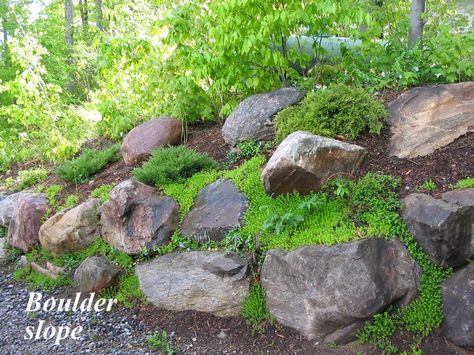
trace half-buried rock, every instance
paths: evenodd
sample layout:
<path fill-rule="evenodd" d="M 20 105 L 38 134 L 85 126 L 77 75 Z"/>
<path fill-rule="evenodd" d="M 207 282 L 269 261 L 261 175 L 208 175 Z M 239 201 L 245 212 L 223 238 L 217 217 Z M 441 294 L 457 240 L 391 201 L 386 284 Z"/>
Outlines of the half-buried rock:
<path fill-rule="evenodd" d="M 417 264 L 411 259 L 406 248 L 397 240 L 365 239 L 348 243 L 331 246 L 306 246 L 286 254 L 278 250 L 270 250 L 267 254 L 261 271 L 261 282 L 266 292 L 267 305 L 270 313 L 282 324 L 297 330 L 310 339 L 326 343 L 333 342 L 346 343 L 356 339 L 356 332 L 364 326 L 364 322 L 391 304 L 399 305 L 409 303 L 416 295 L 420 270 Z"/>
<path fill-rule="evenodd" d="M 137 265 L 136 270 L 139 280 L 140 288 L 150 302 L 159 307 L 175 311 L 191 310 L 211 313 L 218 316 L 234 316 L 239 315 L 242 304 L 249 291 L 250 281 L 250 272 L 248 261 L 239 255 L 220 252 L 196 251 L 192 252 L 168 254 L 149 262 Z"/>
<path fill-rule="evenodd" d="M 266 165 L 262 173 L 262 177 L 267 193 L 282 194 L 298 192 L 302 194 L 306 194 L 319 191 L 329 178 L 347 177 L 355 173 L 365 157 L 367 151 L 359 146 L 342 142 L 334 139 L 311 134 L 307 132 L 298 131 L 291 134 L 283 140 Z"/>
<path fill-rule="evenodd" d="M 474 189 L 467 189 L 448 192 L 442 195 L 440 200 L 428 195 L 416 193 L 408 196 L 402 200 L 402 215 L 411 233 L 433 262 L 444 267 L 450 266 L 454 267 L 463 265 L 470 259 L 474 258 Z"/>
<path fill-rule="evenodd" d="M 469 265 L 456 272 L 453 276 L 446 280 L 443 285 L 443 311 L 444 315 L 443 326 L 443 331 L 447 338 L 457 345 L 460 346 L 474 349 L 474 264 L 472 261 Z"/>
<path fill-rule="evenodd" d="M 244 215 L 248 208 L 248 199 L 241 193 L 237 189 L 231 181 L 220 179 L 202 189 L 198 194 L 195 200 L 193 207 L 186 217 L 181 228 L 181 233 L 186 236 L 198 242 L 206 242 L 210 240 L 221 241 L 229 231 L 241 227 L 244 221 Z"/>
<path fill-rule="evenodd" d="M 83 292 L 88 293 L 94 292 L 98 293 L 102 290 L 106 288 L 117 284 L 122 270 L 118 267 L 114 265 L 106 258 L 102 256 L 93 256 L 84 260 L 74 273 L 74 280 L 79 289 Z"/>
<path fill-rule="evenodd" d="M 21 196 L 26 194 L 30 192 L 17 192 L 19 193 L 14 193 L 10 195 L 6 196 L 0 200 L 0 226 L 8 228 L 16 205 L 20 196 Z"/>
<path fill-rule="evenodd" d="M 11 246 L 22 250 L 28 252 L 35 247 L 39 245 L 39 231 L 41 224 L 41 220 L 48 209 L 48 203 L 44 194 L 36 193 L 25 193 L 19 197 L 15 206 L 9 226 L 8 235 L 8 241 Z"/>
<path fill-rule="evenodd" d="M 121 148 L 121 153 L 127 165 L 134 165 L 147 158 L 155 148 L 178 144 L 181 142 L 182 130 L 182 122 L 178 120 L 166 117 L 160 117 L 148 121 L 134 128 L 124 138 Z"/>
<path fill-rule="evenodd" d="M 275 114 L 287 107 L 296 104 L 304 98 L 305 92 L 295 88 L 284 88 L 268 93 L 258 94 L 250 97 L 241 102 L 231 115 L 227 118 L 222 129 L 222 135 L 226 143 L 233 146 L 242 141 L 249 140 L 272 140 L 275 136 L 275 130 L 273 122 Z"/>
<path fill-rule="evenodd" d="M 462 83 L 414 88 L 402 94 L 393 102 L 389 106 L 392 137 L 390 142 L 391 148 L 391 154 L 401 158 L 412 158 L 431 154 L 436 150 L 449 144 L 461 136 L 474 131 L 474 82 Z"/>
<path fill-rule="evenodd" d="M 103 205 L 101 213 L 102 235 L 107 242 L 118 249 L 132 255 L 137 255 L 145 248 L 150 249 L 167 243 L 178 224 L 179 218 L 179 208 L 175 200 L 162 194 L 154 188 L 132 180 L 128 180 L 119 184 L 111 191 L 109 200 Z"/>
<path fill-rule="evenodd" d="M 86 248 L 100 236 L 99 219 L 98 209 L 100 204 L 100 199 L 91 199 L 71 209 L 64 212 L 59 212 L 47 220 L 41 227 L 39 233 L 41 246 L 49 250 L 55 255 L 60 255 L 64 253 L 78 251 Z"/>

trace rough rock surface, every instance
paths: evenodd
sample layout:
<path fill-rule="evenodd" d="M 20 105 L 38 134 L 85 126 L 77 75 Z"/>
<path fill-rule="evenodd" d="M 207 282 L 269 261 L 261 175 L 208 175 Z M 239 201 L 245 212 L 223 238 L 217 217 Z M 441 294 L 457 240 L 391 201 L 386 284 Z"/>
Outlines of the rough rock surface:
<path fill-rule="evenodd" d="M 458 346 L 466 347 L 474 349 L 474 262 L 471 263 L 455 273 L 455 274 L 444 282 L 443 287 L 443 310 L 444 314 L 443 329 L 445 336 Z"/>
<path fill-rule="evenodd" d="M 74 280 L 80 291 L 87 293 L 95 292 L 97 293 L 106 288 L 118 284 L 120 274 L 122 270 L 109 262 L 108 259 L 102 256 L 92 256 L 83 261 L 79 267 L 76 270 L 74 274 Z"/>
<path fill-rule="evenodd" d="M 5 251 L 5 246 L 6 238 L 0 238 L 0 265 L 6 265 L 9 261 L 10 259 L 6 250 Z"/>
<path fill-rule="evenodd" d="M 178 120 L 166 117 L 160 117 L 148 121 L 132 129 L 124 138 L 121 148 L 121 153 L 127 165 L 134 165 L 150 156 L 153 149 L 170 145 L 175 145 L 180 143 L 182 134 L 182 122 Z"/>
<path fill-rule="evenodd" d="M 297 192 L 304 194 L 320 190 L 321 186 L 330 178 L 345 177 L 354 174 L 362 162 L 366 154 L 366 150 L 359 146 L 342 142 L 334 139 L 311 134 L 307 132 L 298 131 L 291 134 L 283 140 L 266 165 L 262 173 L 262 178 L 267 192 L 277 194 Z"/>
<path fill-rule="evenodd" d="M 414 88 L 402 94 L 393 102 L 389 105 L 389 109 L 391 117 L 389 121 L 393 135 L 391 139 L 391 154 L 401 158 L 412 158 L 430 154 L 437 149 L 447 145 L 466 133 L 474 131 L 474 81 L 462 83 Z"/>
<path fill-rule="evenodd" d="M 39 233 L 40 242 L 43 247 L 49 250 L 56 255 L 60 255 L 66 252 L 72 252 L 87 248 L 92 242 L 99 238 L 100 234 L 98 209 L 100 204 L 100 199 L 91 199 L 71 209 L 64 212 L 59 212 L 47 220 L 41 227 Z"/>
<path fill-rule="evenodd" d="M 402 216 L 414 237 L 433 262 L 445 267 L 450 266 L 459 266 L 467 263 L 467 259 L 474 258 L 474 189 L 466 189 L 444 193 L 441 200 L 425 194 L 411 194 L 402 200 Z"/>
<path fill-rule="evenodd" d="M 132 180 L 128 180 L 119 184 L 111 191 L 109 200 L 102 207 L 101 212 L 102 234 L 105 240 L 116 248 L 129 254 L 139 254 L 145 247 L 149 249 L 167 243 L 178 224 L 179 218 L 179 208 L 174 199 L 162 195 L 154 188 Z"/>
<path fill-rule="evenodd" d="M 267 306 L 270 312 L 282 324 L 297 330 L 310 339 L 326 343 L 330 342 L 345 343 L 355 339 L 357 330 L 363 327 L 365 321 L 392 304 L 400 305 L 409 303 L 416 295 L 420 268 L 410 257 L 405 247 L 397 240 L 366 239 L 332 246 L 307 246 L 285 254 L 278 250 L 270 250 L 267 254 L 261 271 L 261 282 L 266 291 Z"/>
<path fill-rule="evenodd" d="M 287 107 L 296 104 L 304 98 L 306 93 L 296 88 L 284 88 L 269 93 L 259 94 L 250 97 L 241 102 L 231 115 L 227 119 L 222 129 L 222 134 L 225 141 L 229 145 L 234 146 L 242 141 L 253 139 L 254 140 L 272 140 L 275 135 L 275 130 L 273 124 L 273 119 L 275 114 Z"/>
<path fill-rule="evenodd" d="M 44 194 L 36 193 L 24 193 L 18 199 L 9 225 L 8 236 L 9 245 L 22 250 L 28 252 L 39 244 L 39 231 L 41 224 L 41 220 L 48 208 L 48 203 Z"/>
<path fill-rule="evenodd" d="M 0 201 L 0 226 L 2 226 L 8 228 L 12 217 L 13 211 L 20 196 L 26 193 L 27 192 L 20 192 L 5 196 Z"/>
<path fill-rule="evenodd" d="M 220 179 L 202 189 L 198 194 L 195 200 L 193 207 L 186 217 L 181 228 L 181 233 L 186 236 L 198 242 L 205 242 L 211 240 L 219 241 L 225 238 L 226 233 L 233 229 L 238 228 L 243 225 L 245 212 L 248 208 L 248 199 L 241 193 L 237 189 L 231 181 Z"/>
<path fill-rule="evenodd" d="M 247 261 L 242 257 L 236 254 L 228 254 L 220 252 L 194 251 L 192 252 L 168 254 L 149 262 L 137 265 L 136 269 L 141 289 L 149 301 L 159 307 L 174 311 L 192 310 L 210 313 L 220 316 L 234 316 L 239 315 L 241 306 L 249 291 L 250 281 L 250 270 Z"/>

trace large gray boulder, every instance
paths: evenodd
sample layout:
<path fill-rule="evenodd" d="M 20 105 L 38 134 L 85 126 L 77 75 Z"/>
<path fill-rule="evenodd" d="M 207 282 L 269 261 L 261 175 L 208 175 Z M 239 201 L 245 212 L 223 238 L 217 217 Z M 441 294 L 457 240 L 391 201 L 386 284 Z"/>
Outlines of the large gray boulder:
<path fill-rule="evenodd" d="M 237 189 L 231 181 L 220 179 L 202 189 L 198 194 L 195 200 L 193 207 L 187 215 L 181 228 L 181 233 L 186 236 L 198 242 L 206 242 L 210 240 L 221 241 L 229 231 L 241 227 L 244 221 L 244 215 L 248 208 L 248 199 L 241 193 Z"/>
<path fill-rule="evenodd" d="M 248 294 L 251 279 L 249 264 L 241 255 L 219 252 L 195 251 L 193 252 L 168 254 L 148 262 L 136 266 L 136 271 L 139 280 L 140 288 L 150 302 L 159 307 L 175 311 L 191 310 L 209 313 L 219 316 L 235 316 L 239 315 L 242 303 Z"/>
<path fill-rule="evenodd" d="M 149 249 L 168 243 L 172 234 L 178 225 L 179 217 L 179 208 L 175 200 L 162 194 L 154 188 L 132 180 L 128 180 L 119 184 L 111 191 L 109 200 L 101 207 L 102 235 L 107 242 L 118 249 L 132 255 L 137 255 L 145 248 Z"/>
<path fill-rule="evenodd" d="M 165 147 L 169 145 L 175 145 L 181 143 L 182 133 L 182 129 L 183 123 L 178 120 L 166 117 L 160 117 L 148 121 L 132 129 L 124 138 L 121 148 L 121 153 L 127 165 L 135 165 L 150 156 L 151 152 L 158 147 Z"/>
<path fill-rule="evenodd" d="M 258 94 L 250 97 L 241 102 L 231 115 L 227 118 L 222 129 L 222 135 L 226 143 L 233 146 L 242 141 L 249 140 L 272 140 L 275 136 L 275 129 L 273 123 L 274 116 L 280 111 L 289 106 L 296 104 L 304 98 L 306 93 L 296 88 L 284 88 L 268 93 Z"/>
<path fill-rule="evenodd" d="M 389 106 L 390 116 L 389 123 L 391 127 L 392 137 L 390 142 L 391 148 L 391 154 L 401 158 L 411 158 L 431 154 L 436 150 L 449 144 L 461 136 L 474 131 L 474 82 L 466 82 L 464 83 L 421 87 L 412 89 L 402 94 L 393 102 Z"/>
<path fill-rule="evenodd" d="M 306 194 L 320 190 L 322 186 L 330 178 L 346 177 L 354 174 L 366 156 L 366 150 L 359 146 L 301 131 L 297 131 L 289 135 L 283 140 L 266 165 L 262 173 L 262 178 L 267 193 L 280 194 L 298 192 L 302 194 Z"/>
<path fill-rule="evenodd" d="M 49 250 L 55 255 L 61 255 L 67 252 L 72 252 L 84 249 L 100 237 L 99 218 L 98 210 L 100 203 L 100 199 L 91 199 L 69 210 L 59 212 L 47 220 L 41 227 L 39 233 L 40 242 L 43 247 Z"/>
<path fill-rule="evenodd" d="M 18 199 L 13 212 L 8 231 L 8 241 L 11 246 L 20 249 L 25 252 L 28 252 L 35 247 L 39 245 L 39 231 L 42 219 L 49 207 L 48 203 L 44 194 L 36 193 L 23 193 Z"/>
<path fill-rule="evenodd" d="M 411 194 L 402 200 L 402 216 L 412 234 L 417 241 L 433 262 L 444 267 L 452 266 L 454 267 L 462 265 L 474 257 L 474 189 L 466 189 L 444 193 L 441 200 L 425 194 Z"/>
<path fill-rule="evenodd" d="M 398 305 L 407 304 L 416 296 L 419 283 L 420 268 L 409 255 L 407 249 L 397 240 L 365 239 L 348 243 L 331 246 L 309 246 L 300 248 L 286 254 L 278 250 L 271 250 L 267 253 L 261 272 L 261 282 L 266 292 L 266 298 L 269 311 L 281 324 L 296 329 L 309 339 L 327 343 L 331 342 L 346 343 L 356 339 L 356 333 L 372 316 L 393 304 Z"/>
<path fill-rule="evenodd" d="M 98 293 L 104 289 L 117 284 L 119 281 L 119 277 L 122 271 L 120 268 L 110 263 L 108 259 L 102 256 L 93 256 L 84 260 L 74 273 L 74 280 L 80 291 L 87 293 L 95 292 Z"/>
<path fill-rule="evenodd" d="M 13 214 L 13 211 L 15 207 L 20 196 L 21 196 L 28 192 L 19 192 L 9 195 L 4 195 L 2 199 L 0 201 L 0 226 L 2 226 L 8 228 Z"/>
<path fill-rule="evenodd" d="M 443 308 L 444 318 L 442 327 L 446 337 L 454 343 L 459 346 L 470 348 L 474 348 L 474 263 L 471 263 L 455 273 L 455 274 L 444 282 L 442 294 L 443 296 Z"/>

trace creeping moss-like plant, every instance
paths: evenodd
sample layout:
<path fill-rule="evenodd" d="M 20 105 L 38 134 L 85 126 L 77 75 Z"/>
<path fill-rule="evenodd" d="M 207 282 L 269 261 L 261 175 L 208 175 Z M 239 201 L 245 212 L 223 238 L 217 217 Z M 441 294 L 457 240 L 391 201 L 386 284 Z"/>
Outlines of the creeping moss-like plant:
<path fill-rule="evenodd" d="M 470 188 L 474 188 L 474 177 L 470 177 L 470 178 L 463 179 L 456 182 L 456 183 L 449 186 L 452 189 L 459 189 Z"/>

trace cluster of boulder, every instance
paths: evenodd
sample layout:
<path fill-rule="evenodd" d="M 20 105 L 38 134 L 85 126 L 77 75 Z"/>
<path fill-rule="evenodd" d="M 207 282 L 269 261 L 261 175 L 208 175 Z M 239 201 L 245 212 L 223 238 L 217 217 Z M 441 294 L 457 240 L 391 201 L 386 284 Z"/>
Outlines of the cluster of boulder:
<path fill-rule="evenodd" d="M 368 319 L 391 306 L 394 310 L 416 298 L 422 270 L 409 254 L 405 246 L 396 239 L 386 240 L 373 238 L 330 246 L 305 246 L 287 253 L 277 250 L 269 250 L 261 268 L 261 283 L 266 292 L 267 309 L 281 324 L 294 328 L 310 339 L 319 341 L 344 343 L 354 340 L 357 332 Z M 107 202 L 101 206 L 99 200 L 91 199 L 73 208 L 58 213 L 43 221 L 49 206 L 43 194 L 24 192 L 0 197 L 0 225 L 8 227 L 8 244 L 27 252 L 39 245 L 58 255 L 86 248 L 100 237 L 117 249 L 131 255 L 140 254 L 143 250 L 166 245 L 175 231 L 197 242 L 222 241 L 230 231 L 243 226 L 249 205 L 247 197 L 229 180 L 220 179 L 205 187 L 198 193 L 193 206 L 186 216 L 181 216 L 178 203 L 158 190 L 133 180 L 123 181 L 113 189 Z M 443 294 L 445 320 L 443 325 L 446 336 L 456 344 L 474 348 L 474 270 L 471 261 L 474 256 L 474 188 L 445 193 L 439 200 L 424 194 L 411 194 L 402 201 L 402 215 L 414 237 L 433 262 L 444 267 L 455 267 L 457 272 L 444 283 Z M 140 287 L 148 300 L 157 306 L 171 310 L 194 310 L 222 316 L 237 316 L 249 291 L 252 274 L 252 255 L 241 255 L 219 251 L 186 251 L 168 254 L 136 266 Z M 294 132 L 280 144 L 262 171 L 261 177 L 268 194 L 284 194 L 294 192 L 306 194 L 316 191 L 329 179 L 354 175 L 367 153 L 363 147 L 304 132 Z M 290 88 L 251 97 L 242 102 L 226 122 L 222 130 L 226 142 L 232 146 L 247 139 L 269 140 L 274 138 L 273 117 L 277 112 L 300 101 L 306 95 L 302 91 Z M 465 120 L 472 121 L 472 111 L 459 107 L 469 105 L 472 99 L 456 94 L 458 88 L 425 89 L 438 105 L 433 115 L 415 115 L 418 109 L 425 107 L 418 101 L 423 89 L 405 93 L 391 106 L 394 131 L 393 151 L 400 156 L 411 157 L 415 154 L 426 154 L 427 150 L 414 143 L 400 140 L 404 136 L 402 126 L 415 116 L 425 123 L 438 122 L 440 115 L 454 104 L 457 120 L 449 130 L 451 138 L 467 130 L 459 129 Z M 139 125 L 125 137 L 121 151 L 126 163 L 133 166 L 147 157 L 155 147 L 180 143 L 182 132 L 181 122 L 164 117 Z M 94 293 L 117 282 L 122 271 L 100 255 L 85 260 L 74 273 L 74 279 L 81 290 Z M 436 124 L 431 135 L 426 132 L 426 142 L 439 133 Z M 5 258 L 0 238 L 0 261 Z M 411 153 L 398 149 L 399 144 Z"/>

